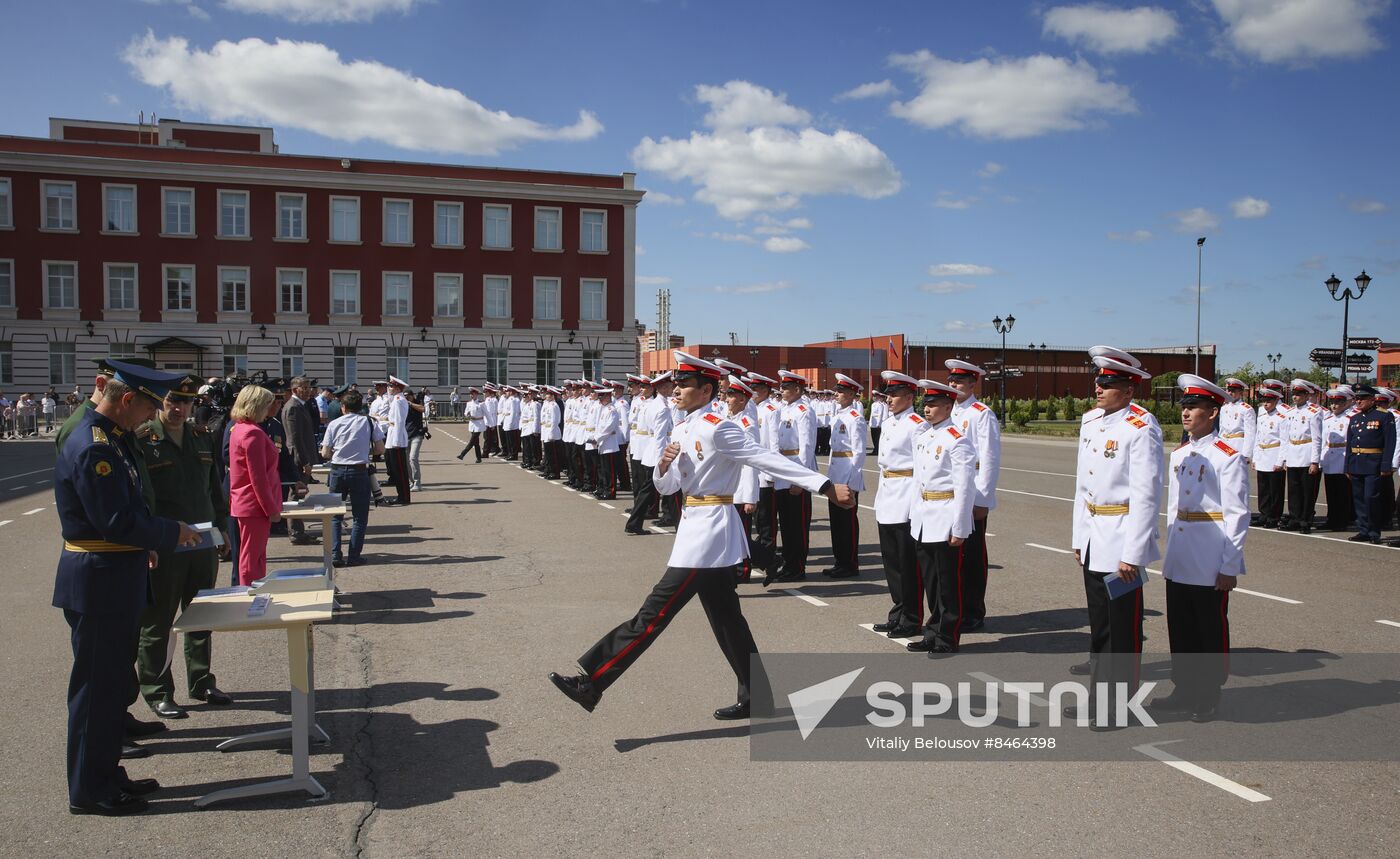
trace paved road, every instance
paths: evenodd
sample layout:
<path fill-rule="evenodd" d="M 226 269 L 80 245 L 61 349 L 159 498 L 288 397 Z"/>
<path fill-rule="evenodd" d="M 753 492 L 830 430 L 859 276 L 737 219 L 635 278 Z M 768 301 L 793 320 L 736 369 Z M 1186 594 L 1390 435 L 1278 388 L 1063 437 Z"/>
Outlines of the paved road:
<path fill-rule="evenodd" d="M 892 852 L 1014 855 L 1131 849 L 1142 855 L 1394 854 L 1400 845 L 1392 810 L 1400 796 L 1400 768 L 1394 764 L 1236 763 L 1196 761 L 1193 773 L 1146 758 L 1132 763 L 752 763 L 745 726 L 713 722 L 709 711 L 732 700 L 733 682 L 698 607 L 689 607 L 591 716 L 565 700 L 543 679 L 547 669 L 564 669 L 607 628 L 630 615 L 663 568 L 671 538 L 622 536 L 623 499 L 608 507 L 503 463 L 459 464 L 452 428 L 442 427 L 424 451 L 427 490 L 408 508 L 376 511 L 371 520 L 370 566 L 347 571 L 342 616 L 316 633 L 320 721 L 334 739 L 312 757 L 312 771 L 332 793 L 320 804 L 275 797 L 195 811 L 189 800 L 212 789 L 282 775 L 290 760 L 277 746 L 228 754 L 212 750 L 216 741 L 286 718 L 285 641 L 275 633 L 216 636 L 214 670 L 238 703 L 226 710 L 199 706 L 150 745 L 158 754 L 131 767 L 132 774 L 162 779 L 153 814 L 121 821 L 68 817 L 63 806 L 63 733 L 68 631 L 49 600 L 57 549 L 48 442 L 0 445 L 0 540 L 9 561 L 0 618 L 6 641 L 0 714 L 7 765 L 0 774 L 3 856 L 139 855 L 175 851 L 210 855 L 529 856 L 580 853 L 707 855 L 888 855 Z M 1392 549 L 1258 530 L 1249 534 L 1247 581 L 1230 608 L 1235 647 L 1400 654 L 1400 554 Z M 988 629 L 965 639 L 966 651 L 1080 651 L 1088 640 L 1082 586 L 1068 546 L 1074 446 L 1063 442 L 1007 439 L 1000 506 L 993 514 Z M 865 576 L 847 583 L 816 580 L 790 592 L 743 586 L 744 609 L 765 651 L 886 653 L 898 647 L 860 626 L 882 618 L 886 608 L 872 512 L 862 510 Z M 1148 593 L 1150 644 L 1166 647 L 1161 583 Z M 280 543 L 269 549 L 275 562 L 310 561 L 319 550 Z M 830 559 L 821 509 L 812 548 L 816 570 Z"/>

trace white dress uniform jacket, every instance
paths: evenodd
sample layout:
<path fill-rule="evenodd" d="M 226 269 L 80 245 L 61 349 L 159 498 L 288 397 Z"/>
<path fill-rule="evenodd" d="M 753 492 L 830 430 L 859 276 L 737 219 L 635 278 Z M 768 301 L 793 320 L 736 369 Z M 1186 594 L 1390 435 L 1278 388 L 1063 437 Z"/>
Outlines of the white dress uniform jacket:
<path fill-rule="evenodd" d="M 1328 413 L 1323 422 L 1321 460 L 1321 468 L 1324 474 L 1344 474 L 1347 440 L 1350 418 L 1345 412 L 1339 416 Z"/>
<path fill-rule="evenodd" d="M 1222 440 L 1249 459 L 1254 449 L 1257 429 L 1257 417 L 1254 407 L 1243 401 L 1226 403 L 1220 410 L 1218 431 Z"/>
<path fill-rule="evenodd" d="M 911 408 L 890 416 L 883 427 L 878 461 L 880 474 L 875 503 L 877 524 L 898 524 L 910 521 L 913 503 L 919 494 L 913 478 L 914 466 L 914 442 L 917 436 L 929 430 L 929 424 Z"/>
<path fill-rule="evenodd" d="M 541 442 L 553 442 L 561 439 L 560 416 L 560 408 L 558 402 L 546 401 L 540 405 L 540 434 Z"/>
<path fill-rule="evenodd" d="M 1167 514 L 1168 532 L 1163 578 L 1187 585 L 1215 586 L 1217 575 L 1238 576 L 1245 573 L 1244 544 L 1250 521 L 1248 468 L 1243 455 L 1213 433 L 1201 439 L 1191 441 L 1171 453 Z"/>
<path fill-rule="evenodd" d="M 499 425 L 499 400 L 494 395 L 486 398 L 483 402 L 485 420 L 488 428 L 493 428 Z"/>
<path fill-rule="evenodd" d="M 1300 407 L 1295 407 L 1287 416 L 1285 427 L 1283 451 L 1285 464 L 1289 467 L 1305 467 L 1320 463 L 1322 447 L 1322 410 L 1311 404 L 1306 404 Z"/>
<path fill-rule="evenodd" d="M 869 427 L 872 429 L 881 427 L 884 421 L 888 418 L 889 412 L 889 405 L 883 400 L 878 400 L 873 402 L 870 408 Z"/>
<path fill-rule="evenodd" d="M 581 429 L 581 440 L 586 450 L 597 450 L 598 426 L 600 415 L 603 410 L 602 404 L 597 399 L 589 399 L 584 406 Z"/>
<path fill-rule="evenodd" d="M 409 441 L 406 423 L 409 406 L 407 399 L 401 395 L 387 397 L 385 433 L 385 447 L 390 449 L 395 448 L 405 448 L 409 446 Z"/>
<path fill-rule="evenodd" d="M 734 504 L 757 504 L 759 497 L 759 472 L 751 466 L 745 464 L 741 471 L 740 483 L 734 495 Z M 726 420 L 737 423 L 755 444 L 762 447 L 759 443 L 759 428 L 757 423 L 745 410 L 737 414 L 728 416 Z"/>
<path fill-rule="evenodd" d="M 639 395 L 630 401 L 628 415 L 629 458 L 640 462 L 643 458 L 642 450 L 648 442 L 649 436 L 649 430 L 640 423 L 644 409 L 649 399 Z"/>
<path fill-rule="evenodd" d="M 648 428 L 649 435 L 647 447 L 642 463 L 646 467 L 656 467 L 662 451 L 668 442 L 673 426 L 670 407 L 668 399 L 660 396 L 653 396 L 647 401 L 648 405 L 642 421 Z"/>
<path fill-rule="evenodd" d="M 1276 410 L 1272 412 L 1265 411 L 1257 417 L 1254 451 L 1251 460 L 1257 472 L 1271 472 L 1284 464 L 1282 445 L 1283 444 L 1286 418 Z"/>
<path fill-rule="evenodd" d="M 1001 443 L 1000 424 L 992 410 L 971 394 L 966 400 L 954 404 L 951 419 L 963 435 L 970 436 L 977 453 L 975 506 L 992 509 L 996 507 L 996 489 L 999 478 Z"/>
<path fill-rule="evenodd" d="M 757 404 L 756 409 L 760 431 L 760 446 L 773 451 L 778 451 L 777 436 L 777 428 L 779 420 L 780 404 L 770 399 Z M 772 478 L 766 473 L 759 473 L 760 487 L 769 487 L 773 485 Z"/>
<path fill-rule="evenodd" d="M 845 484 L 854 492 L 864 492 L 864 467 L 868 431 L 867 425 L 856 403 L 849 408 L 836 411 L 831 418 L 830 455 L 828 467 L 828 476 L 834 484 Z"/>
<path fill-rule="evenodd" d="M 617 452 L 620 448 L 619 412 L 609 404 L 597 403 L 592 431 L 592 440 L 599 454 L 609 454 Z"/>
<path fill-rule="evenodd" d="M 465 403 L 464 410 L 464 415 L 467 419 L 468 423 L 468 429 L 473 432 L 481 432 L 485 431 L 487 427 L 484 406 L 480 401 L 470 400 Z"/>
<path fill-rule="evenodd" d="M 619 445 L 629 444 L 631 434 L 630 417 L 630 404 L 626 399 L 614 401 L 613 410 L 617 416 Z"/>
<path fill-rule="evenodd" d="M 664 495 L 682 491 L 687 498 L 667 566 L 683 568 L 714 568 L 735 566 L 748 556 L 748 542 L 733 502 L 745 464 L 773 473 L 774 477 L 816 493 L 828 482 L 826 477 L 778 454 L 759 448 L 738 424 L 720 418 L 702 407 L 671 431 L 671 441 L 680 445 L 680 453 L 663 476 L 657 468 L 653 474 L 658 493 Z"/>
<path fill-rule="evenodd" d="M 785 404 L 780 408 L 775 429 L 779 453 L 810 470 L 816 471 L 815 443 L 816 439 L 816 418 L 810 404 L 800 399 L 792 403 Z M 785 490 L 792 485 L 775 474 L 773 484 L 775 490 Z"/>
<path fill-rule="evenodd" d="M 950 419 L 918 435 L 914 441 L 914 477 L 912 481 L 917 491 L 911 509 L 910 523 L 912 538 L 923 543 L 939 543 L 948 541 L 950 537 L 967 538 L 974 529 L 973 508 L 976 496 L 976 473 L 977 451 L 970 437 L 960 431 Z"/>
<path fill-rule="evenodd" d="M 502 402 L 500 414 L 502 429 L 508 431 L 520 430 L 521 408 L 521 402 L 518 396 L 511 395 Z"/>
<path fill-rule="evenodd" d="M 520 430 L 522 438 L 532 436 L 537 432 L 538 408 L 538 404 L 533 401 L 521 402 Z"/>
<path fill-rule="evenodd" d="M 1081 428 L 1074 504 L 1073 549 L 1087 554 L 1090 570 L 1099 573 L 1115 572 L 1121 562 L 1143 567 L 1161 557 L 1157 541 L 1157 531 L 1162 477 L 1163 445 L 1160 428 L 1126 408 L 1105 416 L 1099 408 L 1082 422 Z"/>

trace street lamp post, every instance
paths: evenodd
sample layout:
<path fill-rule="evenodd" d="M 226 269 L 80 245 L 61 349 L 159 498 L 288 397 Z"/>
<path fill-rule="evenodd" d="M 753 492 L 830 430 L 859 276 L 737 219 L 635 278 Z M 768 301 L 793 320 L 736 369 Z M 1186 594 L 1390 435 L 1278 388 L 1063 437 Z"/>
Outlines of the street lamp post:
<path fill-rule="evenodd" d="M 1008 314 L 1005 320 L 998 316 L 994 317 L 993 322 L 994 329 L 1001 335 L 1000 402 L 999 417 L 1004 423 L 1007 417 L 1005 404 L 1006 392 L 1006 336 L 1013 327 L 1015 320 L 1013 315 Z"/>
<path fill-rule="evenodd" d="M 1201 341 L 1201 295 L 1202 281 L 1201 277 L 1202 269 L 1203 247 L 1207 237 L 1199 237 L 1196 242 L 1198 250 L 1197 312 L 1196 317 L 1196 343 L 1193 373 L 1199 376 L 1200 368 L 1199 364 Z"/>
<path fill-rule="evenodd" d="M 1354 296 L 1350 286 L 1341 291 L 1341 296 L 1338 292 L 1341 282 L 1334 273 L 1324 282 L 1333 299 L 1344 303 L 1344 320 L 1339 372 L 1340 382 L 1344 384 L 1346 380 L 1346 374 L 1348 351 L 1349 302 L 1354 298 L 1359 300 L 1369 286 L 1371 279 L 1364 270 L 1354 279 L 1358 291 Z"/>
<path fill-rule="evenodd" d="M 1038 404 L 1039 398 L 1039 382 L 1041 373 L 1041 369 L 1039 363 L 1039 358 L 1037 358 L 1037 362 L 1035 374 L 1035 400 Z M 1030 343 L 1029 348 L 1036 356 L 1043 355 L 1044 351 L 1047 348 L 1044 342 L 1037 347 L 1034 343 Z"/>
<path fill-rule="evenodd" d="M 1277 363 L 1282 357 L 1281 353 L 1268 353 L 1265 358 L 1271 362 L 1271 377 L 1277 374 Z"/>

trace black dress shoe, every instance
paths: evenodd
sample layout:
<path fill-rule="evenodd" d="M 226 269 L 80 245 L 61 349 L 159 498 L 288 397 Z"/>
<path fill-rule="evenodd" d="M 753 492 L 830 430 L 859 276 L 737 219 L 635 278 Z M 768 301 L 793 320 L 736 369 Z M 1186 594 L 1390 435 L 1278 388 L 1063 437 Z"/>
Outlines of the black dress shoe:
<path fill-rule="evenodd" d="M 934 648 L 936 641 L 929 639 L 922 639 L 908 643 L 905 646 L 907 651 L 912 652 L 919 652 L 926 653 L 930 651 Z"/>
<path fill-rule="evenodd" d="M 624 527 L 624 533 L 632 535 L 646 535 L 648 532 L 640 528 L 632 529 L 634 528 Z"/>
<path fill-rule="evenodd" d="M 589 712 L 594 710 L 601 697 L 601 693 L 595 689 L 590 679 L 583 675 L 565 676 L 551 671 L 547 676 L 555 686 L 569 698 Z"/>
<path fill-rule="evenodd" d="M 1070 674 L 1078 676 L 1089 676 L 1092 672 L 1092 661 L 1086 661 L 1071 666 L 1069 669 Z"/>
<path fill-rule="evenodd" d="M 977 632 L 985 627 L 985 619 L 975 619 L 964 622 L 963 631 L 966 632 Z"/>
<path fill-rule="evenodd" d="M 750 718 L 750 702 L 741 702 L 726 707 L 720 708 L 714 711 L 714 718 L 718 720 L 740 720 Z"/>
<path fill-rule="evenodd" d="M 1371 542 L 1371 538 L 1369 534 L 1358 533 L 1347 539 L 1350 542 Z"/>
<path fill-rule="evenodd" d="M 887 631 L 887 636 L 892 639 L 899 638 L 913 638 L 922 636 L 923 629 L 918 626 L 897 626 Z"/>
<path fill-rule="evenodd" d="M 80 805 L 70 804 L 69 811 L 74 815 L 123 816 L 141 813 L 149 807 L 147 801 L 138 796 L 123 792 L 119 792 L 114 798 Z"/>
<path fill-rule="evenodd" d="M 806 572 L 785 572 L 774 580 L 779 583 L 803 582 L 807 580 Z"/>
<path fill-rule="evenodd" d="M 1311 534 L 1312 528 L 1310 525 L 1302 525 L 1299 531 L 1303 534 Z"/>
<path fill-rule="evenodd" d="M 844 567 L 835 567 L 823 572 L 825 576 L 835 579 L 844 579 L 853 578 L 858 576 L 858 571 L 856 570 Z"/>
<path fill-rule="evenodd" d="M 1187 700 L 1187 696 L 1177 691 L 1173 691 L 1170 695 L 1155 699 L 1147 704 L 1147 708 L 1151 713 L 1178 714 L 1192 711 L 1196 707 L 1193 703 Z"/>
<path fill-rule="evenodd" d="M 1295 523 L 1291 522 L 1287 522 L 1279 525 L 1278 530 L 1286 532 L 1295 532 L 1299 530 L 1299 526 Z"/>
<path fill-rule="evenodd" d="M 231 705 L 233 701 L 232 697 L 215 687 L 212 686 L 191 696 L 210 705 L 221 706 Z"/>
<path fill-rule="evenodd" d="M 160 789 L 160 784 L 155 778 L 145 778 L 133 780 L 129 779 L 122 782 L 121 787 L 122 791 L 133 796 L 143 796 L 154 792 Z"/>
<path fill-rule="evenodd" d="M 873 624 L 873 631 L 880 633 L 888 633 L 898 625 L 893 622 L 888 622 L 884 622 Z"/>
<path fill-rule="evenodd" d="M 165 731 L 168 727 L 161 721 L 141 721 L 129 712 L 125 716 L 124 730 L 127 737 L 141 737 L 148 736 Z"/>
<path fill-rule="evenodd" d="M 121 759 L 125 760 L 150 757 L 151 753 L 150 749 L 139 745 L 127 739 L 123 744 L 120 756 Z"/>
<path fill-rule="evenodd" d="M 165 700 L 161 700 L 151 705 L 152 710 L 159 716 L 164 719 L 182 719 L 187 718 L 188 714 L 185 709 L 171 701 Z"/>
<path fill-rule="evenodd" d="M 944 642 L 936 642 L 928 651 L 928 658 L 942 658 L 953 655 L 957 649 L 951 645 Z"/>
<path fill-rule="evenodd" d="M 1192 712 L 1191 717 L 1191 721 L 1195 723 L 1208 723 L 1214 721 L 1218 715 L 1218 705 L 1213 704 L 1199 707 Z"/>

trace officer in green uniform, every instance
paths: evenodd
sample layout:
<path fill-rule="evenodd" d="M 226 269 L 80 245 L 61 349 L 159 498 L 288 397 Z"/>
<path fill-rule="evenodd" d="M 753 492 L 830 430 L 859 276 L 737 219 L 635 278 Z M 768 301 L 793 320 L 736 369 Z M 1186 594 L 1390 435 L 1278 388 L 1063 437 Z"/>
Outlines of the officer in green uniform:
<path fill-rule="evenodd" d="M 188 421 L 202 380 L 188 375 L 164 398 L 160 414 L 137 430 L 137 446 L 146 467 L 155 498 L 154 515 L 196 523 L 212 522 L 226 543 L 228 503 L 223 491 L 212 435 Z M 186 718 L 186 710 L 174 702 L 172 627 L 177 614 L 187 606 L 199 590 L 214 587 L 218 569 L 218 549 L 212 547 L 162 555 L 150 575 L 152 600 L 142 615 L 137 664 L 142 697 L 157 715 L 167 719 Z M 189 697 L 212 704 L 227 706 L 233 699 L 218 689 L 210 669 L 211 635 L 207 632 L 185 633 L 184 649 Z"/>

